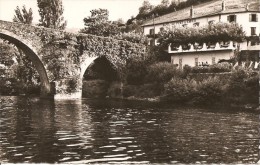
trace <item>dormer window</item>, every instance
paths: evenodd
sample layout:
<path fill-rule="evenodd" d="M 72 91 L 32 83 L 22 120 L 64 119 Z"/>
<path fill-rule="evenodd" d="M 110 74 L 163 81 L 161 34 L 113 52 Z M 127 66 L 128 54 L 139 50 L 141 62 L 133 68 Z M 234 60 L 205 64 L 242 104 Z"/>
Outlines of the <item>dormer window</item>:
<path fill-rule="evenodd" d="M 257 14 L 250 14 L 249 17 L 249 21 L 252 22 L 258 22 L 258 19 Z"/>
<path fill-rule="evenodd" d="M 236 15 L 229 15 L 227 18 L 228 21 L 231 22 L 236 22 Z"/>

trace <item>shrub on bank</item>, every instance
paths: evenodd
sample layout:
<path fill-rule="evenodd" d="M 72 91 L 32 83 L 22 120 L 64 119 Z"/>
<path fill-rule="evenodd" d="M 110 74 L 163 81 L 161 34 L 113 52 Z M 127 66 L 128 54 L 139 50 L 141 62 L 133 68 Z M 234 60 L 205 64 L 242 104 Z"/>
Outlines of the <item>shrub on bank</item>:
<path fill-rule="evenodd" d="M 258 101 L 259 81 L 259 73 L 255 72 L 254 71 L 245 69 L 239 68 L 237 70 L 233 70 L 230 78 L 227 83 L 227 86 L 225 94 L 226 97 L 228 102 L 236 103 L 240 103 L 239 104 L 248 102 L 249 103 L 257 103 Z"/>
<path fill-rule="evenodd" d="M 249 104 L 247 103 L 254 104 L 258 104 L 259 78 L 259 74 L 250 70 L 242 69 L 240 69 L 232 71 L 228 77 L 222 79 L 217 76 L 209 76 L 201 80 L 197 80 L 196 78 L 188 78 L 184 79 L 178 78 L 174 78 L 164 85 L 164 96 L 162 96 L 162 101 L 169 101 L 177 103 L 189 103 L 206 105 L 211 104 Z"/>
<path fill-rule="evenodd" d="M 220 102 L 222 98 L 225 88 L 223 80 L 218 79 L 220 78 L 214 77 L 208 77 L 208 78 L 201 81 L 202 82 L 197 82 L 196 88 L 194 91 L 193 97 L 191 101 L 195 104 L 212 104 Z"/>
<path fill-rule="evenodd" d="M 194 79 L 186 79 L 174 78 L 167 83 L 166 83 L 164 87 L 165 91 L 163 98 L 164 101 L 181 102 L 186 102 L 192 99 L 194 94 L 196 93 L 195 91 L 198 84 Z"/>
<path fill-rule="evenodd" d="M 158 62 L 160 63 L 156 63 L 149 66 L 147 70 L 148 72 L 147 76 L 146 77 L 146 81 L 149 82 L 153 82 L 162 83 L 170 81 L 173 77 L 180 77 L 182 73 L 183 72 L 170 63 L 166 62 Z"/>

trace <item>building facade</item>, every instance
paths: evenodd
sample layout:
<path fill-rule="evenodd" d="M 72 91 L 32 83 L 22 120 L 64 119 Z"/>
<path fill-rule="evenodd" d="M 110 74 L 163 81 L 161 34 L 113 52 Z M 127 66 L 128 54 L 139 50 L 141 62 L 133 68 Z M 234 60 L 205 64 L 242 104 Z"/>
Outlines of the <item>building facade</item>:
<path fill-rule="evenodd" d="M 233 22 L 237 23 L 242 26 L 243 30 L 247 36 L 251 36 L 260 37 L 260 23 L 259 19 L 260 15 L 259 6 L 259 0 L 217 0 L 206 3 L 200 5 L 178 11 L 159 17 L 150 20 L 143 25 L 144 34 L 148 36 L 150 41 L 150 45 L 154 44 L 158 44 L 154 36 L 167 26 L 178 27 L 187 27 L 202 26 L 207 25 L 212 23 L 223 22 Z M 171 62 L 177 65 L 181 68 L 185 65 L 193 66 L 204 65 L 202 64 L 211 65 L 216 63 L 220 60 L 225 59 L 227 60 L 233 57 L 236 50 L 241 51 L 254 51 L 259 54 L 260 46 L 259 41 L 257 42 L 243 41 L 245 42 L 238 43 L 231 41 L 227 43 L 223 42 L 215 43 L 215 45 L 211 46 L 204 43 L 200 49 L 194 49 L 195 45 L 190 45 L 189 49 L 185 49 L 181 46 L 178 47 L 178 49 L 172 49 L 171 45 L 169 45 L 168 52 L 171 56 Z"/>

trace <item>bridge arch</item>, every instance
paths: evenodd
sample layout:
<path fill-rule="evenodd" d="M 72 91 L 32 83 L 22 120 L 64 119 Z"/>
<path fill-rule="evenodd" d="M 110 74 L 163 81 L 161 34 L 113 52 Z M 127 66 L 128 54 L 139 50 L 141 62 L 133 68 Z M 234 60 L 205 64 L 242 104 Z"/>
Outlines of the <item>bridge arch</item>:
<path fill-rule="evenodd" d="M 43 64 L 34 47 L 27 41 L 12 33 L 8 31 L 0 29 L 0 38 L 8 41 L 16 46 L 23 51 L 25 55 L 29 57 L 29 58 L 33 63 L 36 68 L 37 72 L 39 73 L 41 84 L 41 96 L 46 97 L 50 95 L 51 93 L 51 88 L 48 76 L 45 68 Z"/>

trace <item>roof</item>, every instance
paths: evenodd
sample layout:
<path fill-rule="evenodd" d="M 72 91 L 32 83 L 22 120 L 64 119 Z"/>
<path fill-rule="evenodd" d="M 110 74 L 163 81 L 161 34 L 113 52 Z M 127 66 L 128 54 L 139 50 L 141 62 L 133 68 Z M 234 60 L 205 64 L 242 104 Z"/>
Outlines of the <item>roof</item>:
<path fill-rule="evenodd" d="M 222 11 L 222 1 L 224 0 L 214 0 L 209 2 L 197 5 L 193 7 L 194 14 L 192 18 L 198 18 L 213 15 L 242 12 L 251 11 L 260 11 L 260 5 L 259 0 L 225 0 L 225 9 L 226 10 Z M 154 23 L 152 19 L 146 22 L 141 26 L 147 26 L 155 24 L 160 24 L 178 21 L 184 20 L 191 19 L 190 14 L 190 7 L 174 12 L 155 18 L 154 19 Z M 247 8 L 247 3 L 248 5 L 248 11 Z"/>

